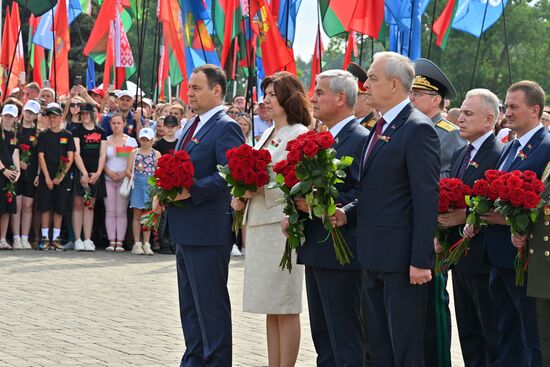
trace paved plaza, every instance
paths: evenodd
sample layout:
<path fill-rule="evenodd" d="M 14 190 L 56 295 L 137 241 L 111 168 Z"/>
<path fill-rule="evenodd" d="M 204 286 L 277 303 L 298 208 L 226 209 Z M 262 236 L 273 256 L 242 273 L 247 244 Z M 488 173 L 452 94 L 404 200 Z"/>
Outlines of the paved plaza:
<path fill-rule="evenodd" d="M 1 276 L 0 295 L 0 366 L 57 366 L 110 366 L 114 367 L 133 366 L 178 366 L 184 347 L 179 317 L 175 257 L 171 255 L 159 255 L 148 257 L 98 251 L 94 253 L 19 251 L 0 251 L 0 272 Z M 229 287 L 233 311 L 233 365 L 250 367 L 267 366 L 267 354 L 265 338 L 265 316 L 242 312 L 243 258 L 232 258 L 229 276 Z M 302 340 L 297 366 L 315 366 L 315 353 L 310 334 L 305 295 L 304 291 L 304 312 L 302 316 Z M 454 327 L 452 352 L 453 366 L 462 366 L 457 335 Z"/>

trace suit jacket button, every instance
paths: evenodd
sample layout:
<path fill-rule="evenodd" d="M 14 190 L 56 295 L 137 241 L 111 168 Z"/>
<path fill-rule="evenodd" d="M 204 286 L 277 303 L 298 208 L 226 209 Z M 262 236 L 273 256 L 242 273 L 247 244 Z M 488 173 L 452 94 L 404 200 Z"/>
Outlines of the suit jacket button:
<path fill-rule="evenodd" d="M 532 254 L 534 253 L 534 249 L 530 248 L 532 249 L 529 249 L 529 253 Z"/>
<path fill-rule="evenodd" d="M 533 234 L 530 234 L 529 237 L 531 239 L 533 239 Z"/>
<path fill-rule="evenodd" d="M 549 226 L 550 225 L 550 221 L 546 220 L 544 223 L 545 226 Z"/>
<path fill-rule="evenodd" d="M 550 256 L 550 251 L 545 251 L 544 254 L 546 257 Z"/>

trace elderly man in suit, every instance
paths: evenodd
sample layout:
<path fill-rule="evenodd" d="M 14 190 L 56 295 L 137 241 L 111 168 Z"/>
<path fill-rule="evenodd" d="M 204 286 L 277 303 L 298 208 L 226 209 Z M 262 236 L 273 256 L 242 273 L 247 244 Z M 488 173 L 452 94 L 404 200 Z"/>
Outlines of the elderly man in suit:
<path fill-rule="evenodd" d="M 471 242 L 467 254 L 453 268 L 453 284 L 454 300 L 458 330 L 465 367 L 482 367 L 495 365 L 498 357 L 498 332 L 489 295 L 489 268 L 485 261 L 485 235 L 481 231 Z M 455 151 L 452 158 L 450 176 L 461 179 L 472 188 L 475 181 L 484 177 L 485 171 L 495 167 L 503 147 L 494 137 L 494 128 L 499 116 L 499 101 L 497 95 L 486 89 L 473 89 L 467 93 L 460 109 L 460 114 L 457 121 L 461 137 L 469 143 Z M 460 209 L 439 215 L 438 220 L 441 225 L 453 228 L 448 240 L 452 245 L 462 237 L 459 230 L 466 222 L 466 209 Z M 436 251 L 443 251 L 436 240 Z"/>
<path fill-rule="evenodd" d="M 371 133 L 362 154 L 358 198 L 335 213 L 331 219 L 334 225 L 341 226 L 347 223 L 357 223 L 358 259 L 367 272 L 368 324 L 372 343 L 374 366 L 386 367 L 391 366 L 424 366 L 424 339 L 427 293 L 426 283 L 430 281 L 433 264 L 433 236 L 437 218 L 439 173 L 440 169 L 439 141 L 431 121 L 411 104 L 408 97 L 414 75 L 414 69 L 409 59 L 394 52 L 382 52 L 376 54 L 368 72 L 368 78 L 365 85 L 368 102 L 383 115 Z"/>
<path fill-rule="evenodd" d="M 239 125 L 225 114 L 223 104 L 226 87 L 225 73 L 218 66 L 207 64 L 194 69 L 189 80 L 188 98 L 190 106 L 197 115 L 194 120 L 187 122 L 175 150 L 183 149 L 188 152 L 195 168 L 194 184 L 175 198 L 183 201 L 182 207 L 168 205 L 168 220 L 171 239 L 177 244 L 176 259 L 181 320 L 186 347 L 180 366 L 185 367 L 205 366 L 212 367 L 232 366 L 232 336 L 230 300 L 227 287 L 228 267 L 234 237 L 231 231 L 230 196 L 227 184 L 218 173 L 217 166 L 227 164 L 226 151 L 245 142 Z"/>
<path fill-rule="evenodd" d="M 356 233 L 355 223 L 342 227 L 342 232 L 353 255 L 350 264 L 342 265 L 337 262 L 330 237 L 319 218 L 305 222 L 305 244 L 298 249 L 298 262 L 306 266 L 306 284 L 311 330 L 317 355 L 317 366 L 365 366 L 365 348 L 361 308 L 363 284 L 363 273 L 357 258 Z M 354 116 L 353 111 L 357 95 L 357 82 L 353 75 L 344 70 L 328 70 L 317 76 L 314 94 L 311 98 L 315 118 L 321 120 L 335 138 L 334 148 L 337 152 L 337 157 L 350 156 L 355 158 L 350 168 L 346 170 L 346 176 L 343 183 L 336 185 L 340 193 L 336 204 L 345 205 L 356 199 L 360 167 L 360 158 L 364 144 L 368 136 L 368 130 L 361 126 Z M 296 200 L 297 207 L 304 212 L 309 212 L 305 199 L 301 198 Z"/>
<path fill-rule="evenodd" d="M 481 218 L 491 224 L 485 229 L 485 240 L 490 269 L 489 283 L 491 302 L 498 306 L 494 309 L 501 341 L 499 345 L 497 366 L 542 366 L 542 361 L 536 319 L 536 308 L 534 299 L 527 297 L 525 286 L 515 286 L 514 260 L 517 252 L 511 243 L 510 229 L 503 217 L 496 213 L 492 212 Z M 517 137 L 505 146 L 495 167 L 502 171 L 531 170 L 541 177 L 550 156 L 550 134 L 540 121 L 544 106 L 545 96 L 544 91 L 537 83 L 530 81 L 521 81 L 510 86 L 505 99 L 506 111 L 505 116 L 511 129 L 515 132 Z M 464 230 L 467 236 L 474 236 L 475 230 L 467 225 Z"/>
<path fill-rule="evenodd" d="M 543 365 L 550 366 L 550 288 L 548 285 L 548 279 L 550 279 L 550 160 L 541 179 L 545 184 L 545 189 L 540 197 L 544 200 L 544 205 L 540 208 L 537 221 L 534 225 L 528 237 L 516 236 L 512 236 L 512 243 L 519 248 L 523 248 L 528 244 L 529 251 L 528 270 L 529 279 L 527 285 L 527 296 L 536 298 L 537 308 L 537 322 L 539 333 L 543 361 Z"/>

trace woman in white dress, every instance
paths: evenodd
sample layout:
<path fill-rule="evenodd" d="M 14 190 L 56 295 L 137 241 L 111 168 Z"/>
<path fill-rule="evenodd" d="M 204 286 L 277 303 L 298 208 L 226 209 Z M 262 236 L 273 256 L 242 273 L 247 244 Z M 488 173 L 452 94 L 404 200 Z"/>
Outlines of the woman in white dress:
<path fill-rule="evenodd" d="M 304 273 L 303 266 L 297 264 L 294 256 L 292 272 L 284 271 L 278 266 L 283 254 L 286 240 L 280 229 L 280 221 L 284 215 L 283 210 L 284 202 L 282 192 L 278 189 L 269 189 L 261 188 L 255 193 L 247 193 L 248 200 L 233 198 L 232 207 L 237 210 L 247 207 L 246 225 L 247 237 L 247 250 L 245 261 L 243 308 L 245 312 L 266 314 L 266 321 L 269 367 L 289 367 L 295 365 L 300 343 L 300 314 L 302 310 L 302 292 Z M 264 132 L 253 149 L 268 149 L 271 153 L 273 164 L 285 159 L 287 154 L 286 147 L 287 142 L 308 131 L 311 120 L 308 108 L 309 104 L 304 87 L 295 75 L 285 72 L 279 72 L 264 80 L 261 86 L 265 94 L 264 103 L 274 124 Z M 274 183 L 275 175 L 270 167 L 270 181 Z"/>

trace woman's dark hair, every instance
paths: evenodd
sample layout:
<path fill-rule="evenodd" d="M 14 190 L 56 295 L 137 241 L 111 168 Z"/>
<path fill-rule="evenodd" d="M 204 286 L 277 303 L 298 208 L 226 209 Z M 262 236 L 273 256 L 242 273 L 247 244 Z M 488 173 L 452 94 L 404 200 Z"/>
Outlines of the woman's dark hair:
<path fill-rule="evenodd" d="M 261 85 L 261 89 L 265 93 L 267 87 L 271 84 L 273 84 L 274 91 L 277 98 L 278 102 L 285 111 L 289 124 L 301 123 L 307 127 L 307 126 L 311 125 L 312 118 L 309 109 L 310 104 L 303 85 L 295 75 L 285 71 L 280 71 L 264 79 Z"/>

